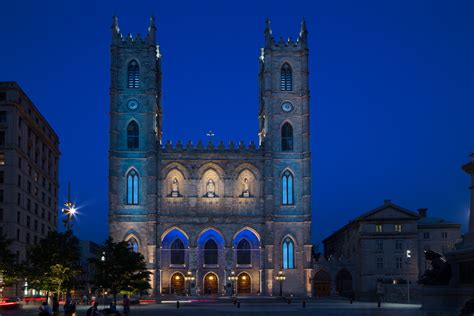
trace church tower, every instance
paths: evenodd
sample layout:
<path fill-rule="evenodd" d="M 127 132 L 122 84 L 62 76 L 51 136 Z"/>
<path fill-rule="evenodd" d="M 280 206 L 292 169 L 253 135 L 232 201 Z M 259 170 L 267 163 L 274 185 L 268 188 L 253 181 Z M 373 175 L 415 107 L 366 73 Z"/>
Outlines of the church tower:
<path fill-rule="evenodd" d="M 307 28 L 303 19 L 299 35 L 296 41 L 291 39 L 285 40 L 281 37 L 277 42 L 273 38 L 269 20 L 267 20 L 265 31 L 265 45 L 261 52 L 259 77 L 260 85 L 259 138 L 264 151 L 265 166 L 264 171 L 265 210 L 266 234 L 265 247 L 267 255 L 266 270 L 267 283 L 273 282 L 273 294 L 277 285 L 275 276 L 281 268 L 286 271 L 285 287 L 290 291 L 301 289 L 301 284 L 305 284 L 307 294 L 311 294 L 311 286 L 308 282 L 311 271 L 311 179 L 310 152 L 310 110 L 308 80 L 308 65 Z"/>
<path fill-rule="evenodd" d="M 157 179 L 156 175 L 157 157 L 157 147 L 161 141 L 161 73 L 159 49 L 156 43 L 156 28 L 154 18 L 150 19 L 147 35 L 143 39 L 138 33 L 135 37 L 130 34 L 124 38 L 120 32 L 117 18 L 113 17 L 112 29 L 111 58 L 110 111 L 109 186 L 109 233 L 116 241 L 127 240 L 131 248 L 143 254 L 150 269 L 155 276 L 155 258 L 156 238 L 155 234 L 157 208 L 156 203 Z"/>

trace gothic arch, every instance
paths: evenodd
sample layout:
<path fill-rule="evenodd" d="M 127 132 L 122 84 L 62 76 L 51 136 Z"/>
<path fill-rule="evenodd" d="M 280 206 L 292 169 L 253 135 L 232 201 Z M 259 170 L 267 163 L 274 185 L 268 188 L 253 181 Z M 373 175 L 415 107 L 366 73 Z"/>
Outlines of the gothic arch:
<path fill-rule="evenodd" d="M 219 165 L 213 162 L 208 162 L 204 163 L 198 168 L 197 173 L 197 178 L 202 179 L 202 178 L 204 174 L 207 170 L 212 169 L 218 174 L 221 179 L 223 179 L 225 174 L 225 172 L 223 168 Z"/>
<path fill-rule="evenodd" d="M 202 248 L 204 244 L 209 238 L 213 238 L 217 243 L 219 247 L 224 247 L 226 244 L 226 240 L 224 236 L 221 231 L 216 228 L 212 226 L 206 228 L 199 233 L 196 239 L 197 244 L 199 248 Z"/>
<path fill-rule="evenodd" d="M 296 239 L 292 234 L 288 233 L 280 240 L 280 244 L 284 244 L 283 243 L 286 238 L 288 238 L 292 239 L 293 242 L 296 247 L 298 243 Z"/>
<path fill-rule="evenodd" d="M 236 179 L 238 178 L 242 171 L 247 170 L 252 173 L 256 180 L 259 181 L 260 181 L 262 177 L 260 172 L 256 166 L 250 163 L 245 162 L 240 164 L 236 167 L 235 168 L 233 172 L 233 178 Z"/>
<path fill-rule="evenodd" d="M 139 239 L 139 235 L 135 230 L 131 229 L 133 230 L 129 230 L 124 236 L 123 240 L 126 241 L 130 240 L 131 238 L 135 238 L 135 240 L 137 240 L 139 247 L 142 243 L 142 242 L 140 238 Z"/>
<path fill-rule="evenodd" d="M 185 231 L 180 228 L 176 226 L 172 226 L 165 230 L 161 235 L 161 236 L 160 240 L 162 244 L 163 242 L 168 235 L 175 230 L 181 234 L 186 240 L 189 244 L 189 240 L 190 240 L 188 235 Z M 175 239 L 179 237 L 177 233 L 176 235 L 178 236 L 173 236 L 171 241 L 170 239 L 170 243 Z M 184 240 L 183 243 L 184 241 L 186 245 L 186 243 Z"/>
<path fill-rule="evenodd" d="M 208 183 L 212 180 L 214 187 L 215 197 L 220 197 L 224 195 L 224 178 L 225 172 L 221 167 L 214 163 L 206 163 L 201 166 L 198 170 L 199 182 L 197 190 L 198 196 L 203 197 L 207 194 Z"/>
<path fill-rule="evenodd" d="M 135 166 L 129 166 L 124 175 L 126 176 L 128 175 L 130 171 L 134 170 L 138 175 L 139 177 L 141 176 L 139 171 L 138 170 Z"/>
<path fill-rule="evenodd" d="M 260 243 L 261 239 L 261 237 L 259 233 L 254 229 L 253 228 L 248 226 L 245 226 L 241 228 L 233 235 L 232 239 L 233 241 L 236 240 L 237 242 L 237 238 L 239 234 L 245 231 L 249 231 L 250 232 L 255 236 L 259 243 Z"/>
<path fill-rule="evenodd" d="M 242 168 L 234 179 L 233 184 L 233 195 L 236 197 L 256 197 L 260 196 L 261 189 L 260 186 L 261 182 L 257 178 L 252 170 L 248 168 Z"/>
<path fill-rule="evenodd" d="M 171 196 L 173 189 L 173 181 L 177 180 L 179 196 L 187 196 L 188 194 L 187 186 L 187 182 L 185 177 L 182 171 L 176 167 L 175 167 L 171 169 L 170 169 L 167 173 L 163 179 L 162 184 L 162 196 Z"/>
<path fill-rule="evenodd" d="M 167 176 L 172 170 L 176 170 L 180 172 L 184 178 L 185 179 L 190 179 L 190 173 L 187 167 L 186 167 L 182 164 L 178 162 L 170 162 L 162 168 L 161 169 L 161 179 L 165 179 Z"/>

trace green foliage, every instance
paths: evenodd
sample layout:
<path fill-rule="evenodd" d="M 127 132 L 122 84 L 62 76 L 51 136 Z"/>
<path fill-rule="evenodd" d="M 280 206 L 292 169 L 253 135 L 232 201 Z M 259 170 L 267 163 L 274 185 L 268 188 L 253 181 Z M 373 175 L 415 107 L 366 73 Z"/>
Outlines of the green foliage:
<path fill-rule="evenodd" d="M 4 236 L 0 234 L 0 289 L 11 285 L 17 282 L 20 278 L 22 274 L 22 270 L 20 266 L 16 263 L 15 256 L 11 251 L 10 248 L 12 240 L 8 239 Z"/>
<path fill-rule="evenodd" d="M 95 273 L 93 279 L 93 284 L 98 288 L 102 288 L 113 293 L 115 304 L 117 292 L 144 292 L 150 288 L 150 273 L 146 268 L 146 263 L 142 254 L 133 252 L 125 241 L 115 243 L 111 237 L 104 242 L 101 254 L 96 258 L 91 258 L 90 261 L 95 267 Z"/>
<path fill-rule="evenodd" d="M 27 277 L 29 286 L 38 290 L 43 290 L 49 292 L 53 292 L 59 295 L 73 288 L 78 285 L 77 277 L 83 272 L 80 263 L 80 249 L 79 240 L 71 233 L 73 232 L 69 230 L 64 233 L 54 231 L 49 233 L 47 237 L 43 239 L 37 244 L 31 247 L 30 250 L 27 264 L 28 268 Z"/>

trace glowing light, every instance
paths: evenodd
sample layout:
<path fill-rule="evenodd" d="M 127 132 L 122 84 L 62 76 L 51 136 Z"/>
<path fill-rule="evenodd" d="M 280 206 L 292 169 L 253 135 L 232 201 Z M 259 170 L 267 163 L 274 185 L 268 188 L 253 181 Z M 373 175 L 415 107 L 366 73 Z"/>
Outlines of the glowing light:
<path fill-rule="evenodd" d="M 175 280 L 180 280 L 180 276 L 178 275 L 176 275 L 175 278 Z"/>
<path fill-rule="evenodd" d="M 407 258 L 411 258 L 411 250 L 406 250 L 406 256 Z"/>
<path fill-rule="evenodd" d="M 248 278 L 245 276 L 246 275 L 242 276 L 242 280 L 246 280 Z"/>
<path fill-rule="evenodd" d="M 209 280 L 212 280 L 210 281 L 214 280 L 214 276 L 210 275 L 212 276 L 209 276 Z"/>

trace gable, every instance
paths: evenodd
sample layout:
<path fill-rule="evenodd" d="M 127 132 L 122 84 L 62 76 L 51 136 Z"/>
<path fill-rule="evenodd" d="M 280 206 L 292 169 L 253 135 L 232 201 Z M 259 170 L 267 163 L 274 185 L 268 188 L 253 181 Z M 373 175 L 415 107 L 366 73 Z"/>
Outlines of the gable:
<path fill-rule="evenodd" d="M 375 209 L 371 211 L 366 213 L 359 217 L 360 220 L 395 220 L 393 219 L 402 220 L 418 220 L 419 218 L 418 214 L 401 207 L 392 203 L 387 203 L 382 206 Z"/>

